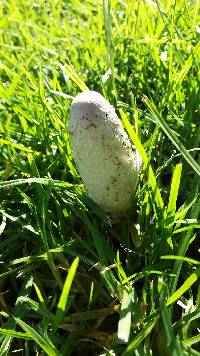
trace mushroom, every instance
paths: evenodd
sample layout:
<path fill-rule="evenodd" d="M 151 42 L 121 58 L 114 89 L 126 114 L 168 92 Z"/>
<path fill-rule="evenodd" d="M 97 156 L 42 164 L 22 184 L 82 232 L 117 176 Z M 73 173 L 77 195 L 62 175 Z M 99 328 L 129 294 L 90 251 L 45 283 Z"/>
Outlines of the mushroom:
<path fill-rule="evenodd" d="M 141 167 L 141 158 L 138 152 L 133 152 L 128 136 L 124 130 L 121 122 L 110 103 L 99 93 L 94 91 L 84 91 L 75 97 L 71 106 L 69 124 L 68 128 L 71 136 L 72 148 L 74 159 L 83 182 L 89 196 L 104 210 L 112 215 L 117 216 L 123 215 L 130 206 L 137 186 Z"/>

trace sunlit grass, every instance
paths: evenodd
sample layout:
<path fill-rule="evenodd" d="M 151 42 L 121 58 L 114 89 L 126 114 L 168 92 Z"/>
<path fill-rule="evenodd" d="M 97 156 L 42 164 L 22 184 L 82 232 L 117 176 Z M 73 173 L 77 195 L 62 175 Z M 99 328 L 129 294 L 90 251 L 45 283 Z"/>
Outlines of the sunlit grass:
<path fill-rule="evenodd" d="M 199 355 L 200 286 L 199 251 L 200 203 L 199 186 L 200 164 L 199 153 L 200 131 L 199 126 L 200 38 L 199 23 L 199 2 L 173 1 L 107 1 L 54 1 L 10 0 L 2 2 L 0 10 L 0 218 L 0 314 L 1 321 L 0 338 L 0 355 L 22 354 L 27 355 L 101 355 Z M 143 160 L 143 169 L 133 206 L 121 222 L 112 226 L 109 216 L 87 196 L 74 163 L 67 128 L 70 104 L 74 96 L 86 89 L 99 91 L 114 105 L 132 142 L 138 148 Z"/>

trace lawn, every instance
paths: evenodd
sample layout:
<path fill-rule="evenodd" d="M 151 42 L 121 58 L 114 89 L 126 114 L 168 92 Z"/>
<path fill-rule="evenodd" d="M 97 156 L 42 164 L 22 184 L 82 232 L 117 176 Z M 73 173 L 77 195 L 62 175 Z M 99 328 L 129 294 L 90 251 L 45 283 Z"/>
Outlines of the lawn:
<path fill-rule="evenodd" d="M 80 355 L 141 356 L 146 355 L 179 356 L 200 355 L 200 246 L 200 157 L 199 153 L 200 133 L 200 30 L 199 1 L 173 0 L 103 0 L 26 0 L 2 0 L 0 6 L 0 323 L 0 355 L 44 355 L 57 356 Z M 131 207 L 123 219 L 114 224 L 110 216 L 88 196 L 74 161 L 67 127 L 72 99 L 81 92 L 88 89 L 98 91 L 115 107 L 133 146 L 138 149 L 143 161 L 138 187 Z"/>

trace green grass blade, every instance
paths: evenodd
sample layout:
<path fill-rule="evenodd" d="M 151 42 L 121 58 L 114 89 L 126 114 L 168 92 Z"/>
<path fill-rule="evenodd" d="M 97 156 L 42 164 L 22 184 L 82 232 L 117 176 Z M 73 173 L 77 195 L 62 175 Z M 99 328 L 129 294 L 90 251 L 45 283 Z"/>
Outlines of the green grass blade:
<path fill-rule="evenodd" d="M 20 185 L 25 184 L 30 184 L 35 183 L 47 185 L 51 184 L 57 186 L 70 187 L 74 186 L 73 185 L 67 182 L 65 182 L 53 180 L 49 178 L 28 178 L 26 179 L 17 179 L 8 181 L 4 181 L 0 182 L 0 189 L 2 189 Z"/>
<path fill-rule="evenodd" d="M 178 256 L 184 256 L 185 252 L 186 253 L 190 239 L 192 235 L 193 230 L 191 228 L 183 237 L 180 243 L 177 253 Z M 170 282 L 170 287 L 171 293 L 175 292 L 176 287 L 180 273 L 182 265 L 182 261 L 175 261 L 172 273 L 175 274 L 176 277 Z M 193 205 L 192 214 L 193 218 L 198 218 L 200 211 L 200 199 L 199 197 L 194 206 Z M 198 190 L 199 190 L 197 186 L 196 197 L 197 198 L 199 194 Z"/>
<path fill-rule="evenodd" d="M 5 356 L 7 356 L 9 352 L 12 340 L 12 336 L 8 335 L 4 338 L 4 339 L 1 344 L 0 351 L 0 355 Z"/>
<path fill-rule="evenodd" d="M 177 137 L 174 133 L 169 127 L 167 123 L 164 120 L 161 115 L 157 110 L 153 102 L 152 102 L 145 96 L 144 95 L 142 100 L 146 105 L 150 111 L 153 117 L 156 121 L 161 127 L 165 133 L 175 146 L 195 172 L 200 176 L 200 167 L 198 164 Z"/>
<path fill-rule="evenodd" d="M 183 284 L 173 295 L 168 298 L 166 305 L 168 306 L 175 302 L 178 299 L 197 281 L 200 276 L 200 268 L 199 268 L 195 271 L 197 272 L 192 273 L 192 274 Z"/>
<path fill-rule="evenodd" d="M 197 306 L 197 309 L 195 311 L 188 314 L 185 314 L 182 319 L 179 320 L 173 324 L 173 328 L 179 328 L 180 326 L 185 324 L 186 325 L 198 319 L 200 319 L 200 310 Z"/>
<path fill-rule="evenodd" d="M 200 229 L 200 225 L 196 224 L 192 224 L 186 227 L 181 228 L 174 231 L 173 234 L 175 234 L 186 231 L 193 229 Z"/>
<path fill-rule="evenodd" d="M 140 154 L 144 165 L 144 169 L 148 169 L 148 175 L 149 183 L 155 196 L 155 200 L 157 204 L 157 206 L 162 213 L 164 206 L 164 205 L 160 191 L 152 168 L 149 162 L 148 157 L 135 131 L 128 120 L 127 117 L 121 109 L 120 111 L 121 117 L 125 128 L 127 131 L 133 143 L 136 147 Z"/>
<path fill-rule="evenodd" d="M 54 331 L 55 333 L 57 329 L 62 321 L 65 314 L 66 306 L 67 306 L 68 298 L 72 284 L 73 281 L 75 276 L 77 267 L 78 267 L 79 259 L 80 258 L 76 257 L 73 262 L 69 269 L 63 288 L 57 307 L 57 308 L 54 321 Z"/>
<path fill-rule="evenodd" d="M 29 153 L 33 152 L 33 150 L 23 146 L 17 143 L 6 140 L 0 138 L 0 145 L 9 145 L 16 149 Z"/>
<path fill-rule="evenodd" d="M 78 75 L 76 72 L 75 74 L 75 72 L 70 65 L 66 64 L 63 66 L 61 66 L 62 71 L 69 76 L 70 79 L 78 86 L 81 91 L 86 91 L 90 89 L 86 86 L 86 85 Z"/>
<path fill-rule="evenodd" d="M 174 218 L 176 209 L 176 205 L 178 194 L 180 183 L 182 168 L 182 164 L 178 164 L 177 166 L 176 164 L 175 171 L 174 169 L 171 185 L 169 201 L 167 209 L 167 218 L 172 217 Z"/>
<path fill-rule="evenodd" d="M 33 338 L 27 333 L 19 332 L 12 330 L 1 328 L 0 329 L 0 334 L 9 336 L 21 339 L 31 340 Z"/>
<path fill-rule="evenodd" d="M 114 72 L 114 48 L 112 42 L 112 34 L 111 19 L 111 15 L 110 8 L 111 4 L 110 0 L 103 0 L 103 9 L 104 13 L 105 31 L 106 38 L 107 52 L 107 70 L 111 70 L 111 72 L 108 81 L 108 90 L 107 90 L 112 101 L 113 101 L 113 96 L 114 96 L 116 100 L 116 90 Z"/>
<path fill-rule="evenodd" d="M 192 264 L 199 265 L 200 263 L 200 261 L 195 260 L 184 256 L 168 255 L 164 256 L 159 257 L 162 259 L 176 260 L 180 261 L 184 261 Z"/>
<path fill-rule="evenodd" d="M 123 351 L 122 356 L 132 355 L 132 353 L 141 343 L 151 332 L 156 324 L 157 321 L 159 317 L 155 317 L 153 320 L 146 325 L 144 327 L 142 330 L 134 339 L 128 346 L 124 352 Z"/>
<path fill-rule="evenodd" d="M 192 346 L 192 345 L 200 342 L 200 335 L 197 335 L 189 339 L 183 341 L 183 345 L 188 346 Z"/>
<path fill-rule="evenodd" d="M 165 334 L 168 340 L 169 346 L 169 348 L 171 355 L 177 356 L 181 355 L 182 352 L 181 347 L 177 341 L 174 334 L 174 329 L 173 331 L 171 320 L 169 311 L 166 305 L 162 299 L 161 303 L 161 315 L 163 326 L 164 326 Z"/>
<path fill-rule="evenodd" d="M 186 62 L 183 66 L 179 73 L 176 75 L 175 73 L 175 84 L 176 86 L 182 82 L 187 75 L 189 71 L 192 66 L 194 59 L 194 55 L 198 56 L 197 57 L 197 59 L 200 55 L 200 45 L 199 42 L 193 50 L 193 54 L 190 55 Z"/>
<path fill-rule="evenodd" d="M 45 351 L 47 355 L 52 356 L 60 356 L 59 352 L 54 348 L 48 344 L 46 340 L 31 327 L 23 321 L 18 318 L 15 318 L 16 321 L 20 326 L 30 337 L 33 340 Z"/>

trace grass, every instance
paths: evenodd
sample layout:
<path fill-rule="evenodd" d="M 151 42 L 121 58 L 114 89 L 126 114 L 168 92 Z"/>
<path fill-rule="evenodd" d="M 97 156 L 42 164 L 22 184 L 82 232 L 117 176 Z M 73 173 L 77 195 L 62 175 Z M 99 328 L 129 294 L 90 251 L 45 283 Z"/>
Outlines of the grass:
<path fill-rule="evenodd" d="M 200 271 L 199 243 L 200 213 L 199 102 L 200 58 L 199 1 L 172 0 L 166 1 L 129 0 L 125 1 L 62 1 L 2 0 L 0 11 L 0 201 L 0 355 L 141 355 L 200 355 L 200 289 L 199 285 Z M 74 163 L 67 128 L 71 98 L 87 88 L 101 92 L 115 107 L 133 144 L 138 148 L 143 160 L 143 170 L 133 206 L 120 224 L 112 226 L 108 215 L 87 196 Z"/>

